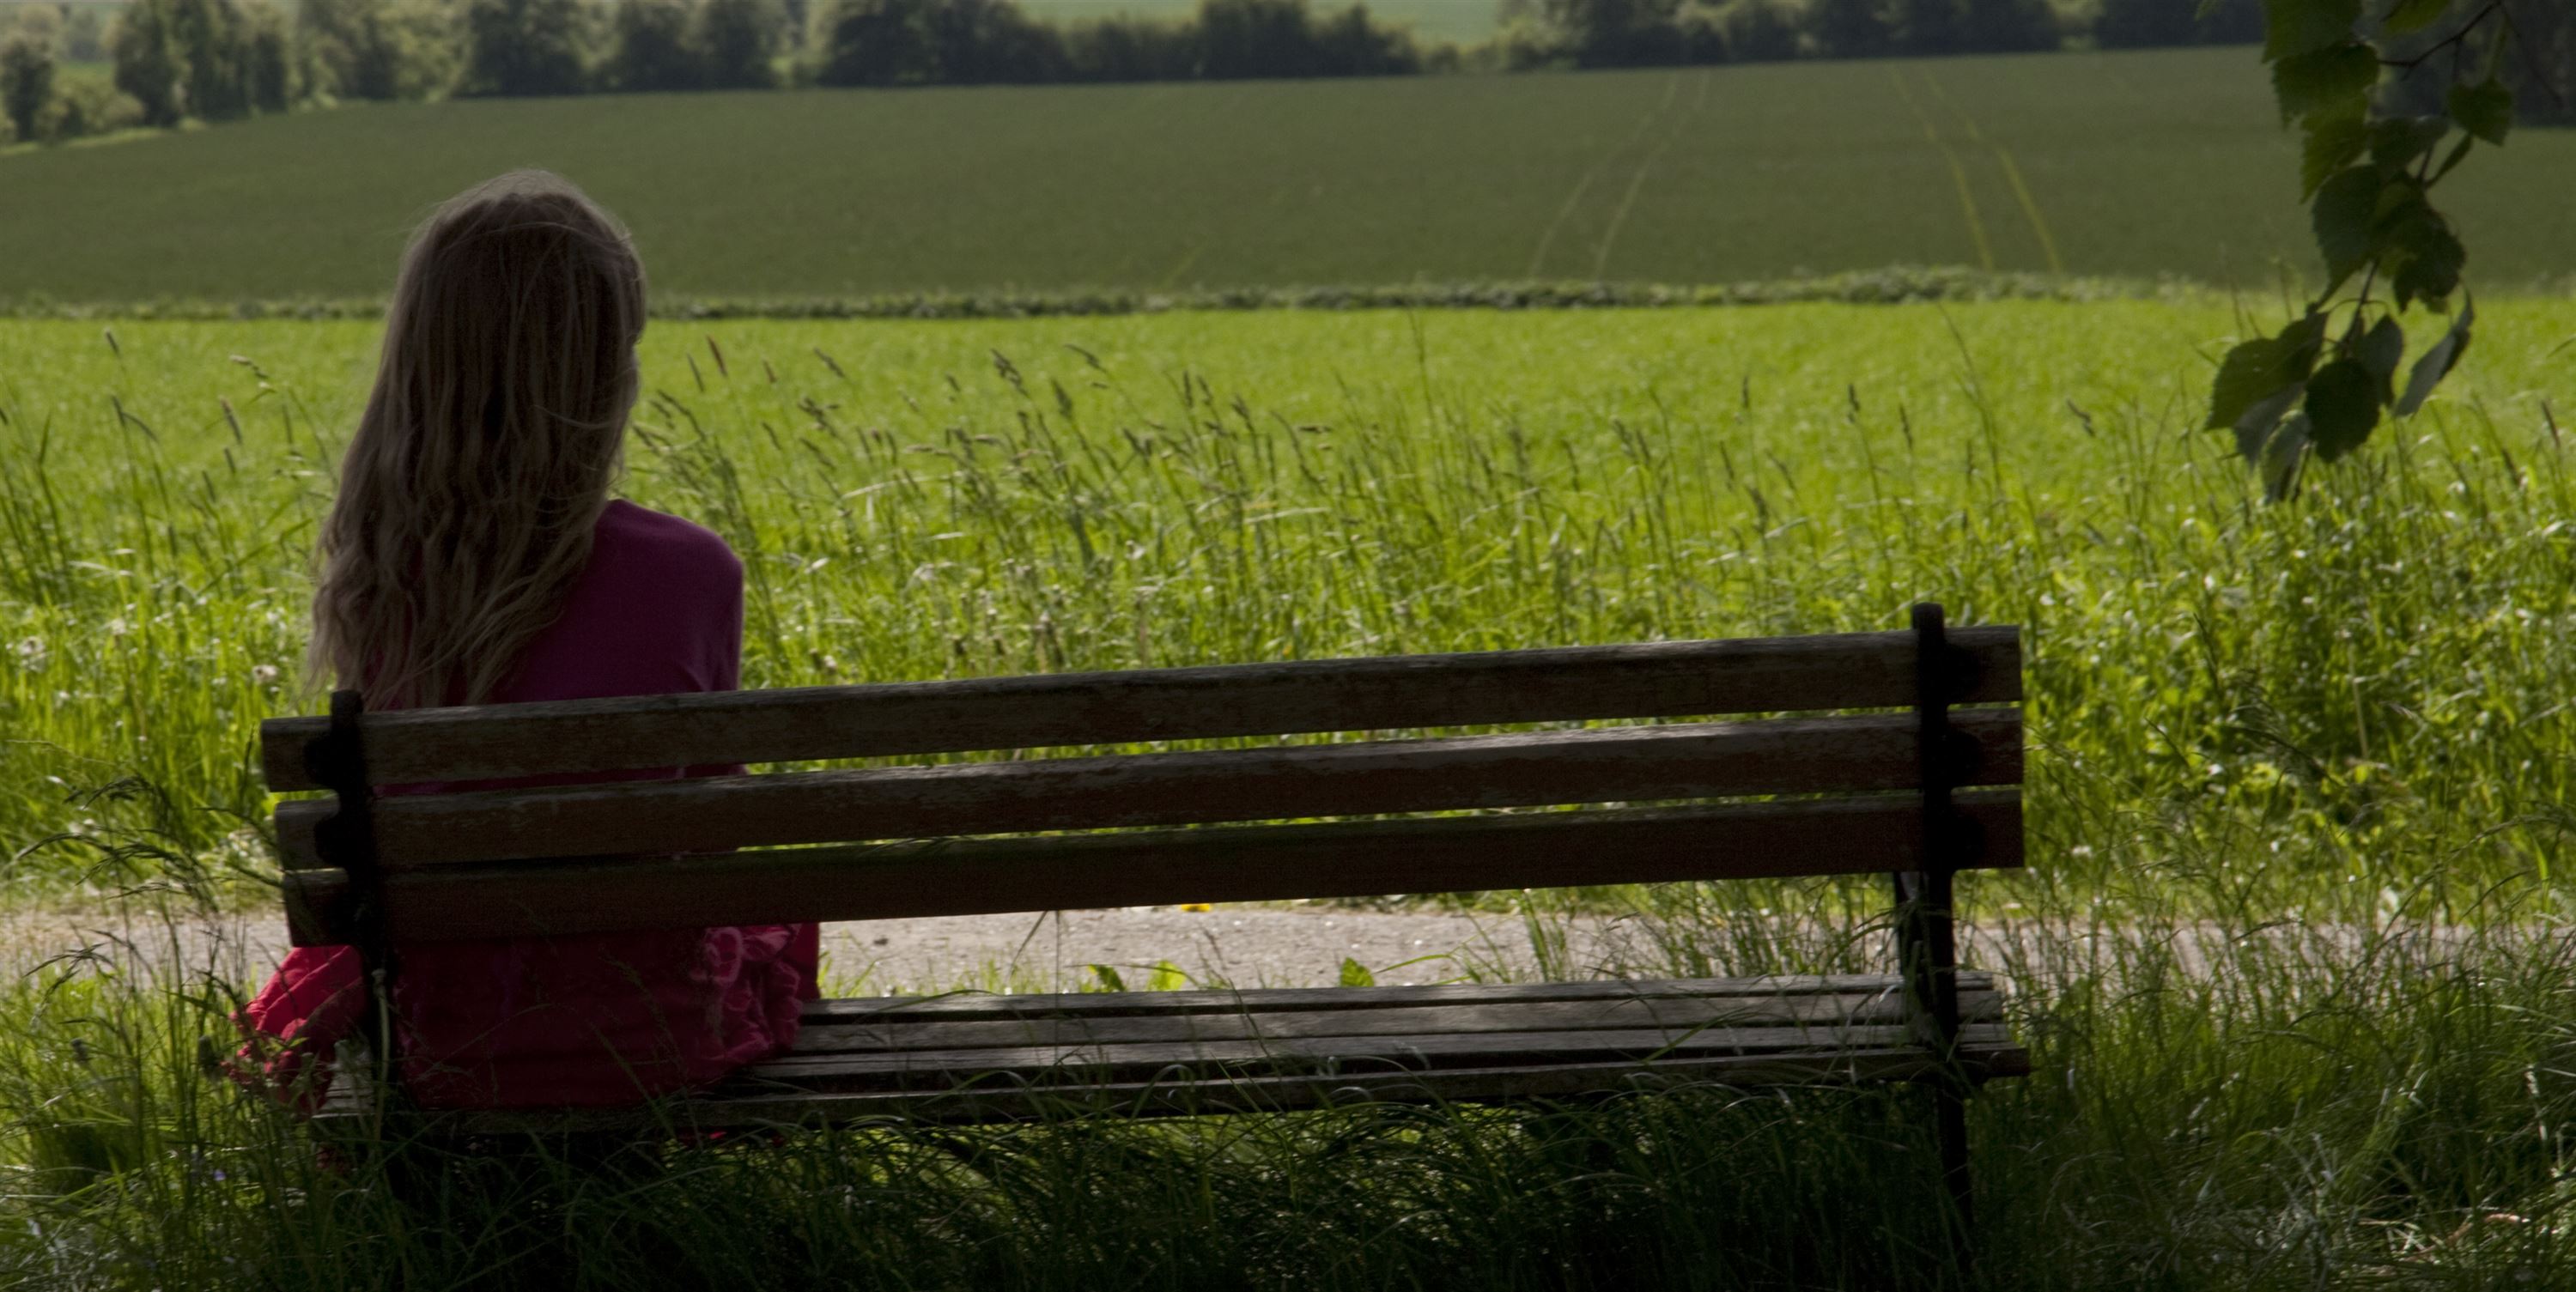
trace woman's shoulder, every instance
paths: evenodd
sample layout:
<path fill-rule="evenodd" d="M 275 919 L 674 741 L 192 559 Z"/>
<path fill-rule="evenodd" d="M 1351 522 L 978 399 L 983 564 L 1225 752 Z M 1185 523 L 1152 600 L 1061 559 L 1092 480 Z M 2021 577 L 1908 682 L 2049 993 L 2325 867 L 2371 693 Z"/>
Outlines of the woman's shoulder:
<path fill-rule="evenodd" d="M 704 578 L 723 583 L 738 583 L 742 573 L 741 563 L 724 539 L 713 531 L 683 518 L 655 511 L 622 499 L 610 502 L 595 525 L 594 560 L 648 569 L 663 578 Z"/>

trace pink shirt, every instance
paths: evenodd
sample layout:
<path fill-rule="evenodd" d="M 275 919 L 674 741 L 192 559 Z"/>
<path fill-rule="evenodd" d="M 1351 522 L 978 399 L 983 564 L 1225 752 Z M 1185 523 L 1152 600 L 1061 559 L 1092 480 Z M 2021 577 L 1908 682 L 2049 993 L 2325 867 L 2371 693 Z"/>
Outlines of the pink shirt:
<path fill-rule="evenodd" d="M 394 994 L 406 1089 L 424 1107 L 565 1106 L 626 1103 L 714 1081 L 742 1065 L 782 1052 L 796 1038 L 801 1002 L 817 998 L 818 926 L 799 923 L 399 946 Z M 537 638 L 491 702 L 509 703 L 736 689 L 743 610 L 743 567 L 721 538 L 700 526 L 620 500 L 610 503 L 596 524 L 594 553 L 556 621 Z M 281 1086 L 310 1075 L 301 1097 L 310 1106 L 328 1085 L 330 1048 L 358 1023 L 365 1003 L 354 949 L 331 947 L 294 949 L 240 1018 Z M 734 773 L 738 767 L 704 767 L 546 778 L 512 784 L 643 779 Z M 479 784 L 391 787 L 389 794 L 486 788 Z"/>

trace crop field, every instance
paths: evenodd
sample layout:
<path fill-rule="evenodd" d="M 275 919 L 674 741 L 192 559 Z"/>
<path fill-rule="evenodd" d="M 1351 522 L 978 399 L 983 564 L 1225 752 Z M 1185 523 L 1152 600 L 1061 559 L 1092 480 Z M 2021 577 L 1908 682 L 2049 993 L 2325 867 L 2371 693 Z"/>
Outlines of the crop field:
<path fill-rule="evenodd" d="M 2215 351 L 2246 325 L 2221 301 L 1732 310 L 1173 315 L 990 322 L 654 324 L 625 491 L 722 531 L 751 571 L 746 683 L 764 685 L 1889 627 L 1917 597 L 2029 630 L 2032 870 L 1968 885 L 1976 963 L 2013 973 L 2038 1072 L 1975 1102 L 1985 1289 L 2566 1286 L 2576 1272 L 2563 1127 L 2576 1118 L 2576 941 L 2564 926 L 2576 561 L 2563 415 L 2576 305 L 2491 298 L 2472 360 L 2422 415 L 2270 509 L 2194 413 Z M 1744 1100 L 1719 1090 L 1527 1113 L 1351 1108 L 1309 1116 L 857 1134 L 688 1150 L 643 1182 L 568 1175 L 442 1195 L 435 1224 L 392 1206 L 372 1166 L 319 1163 L 289 1124 L 199 1074 L 196 1048 L 254 965 L 138 952 L 197 902 L 263 904 L 264 847 L 248 744 L 259 717 L 314 707 L 296 684 L 308 543 L 372 358 L 369 324 L 0 321 L 0 842 L 19 901 L 83 892 L 94 943 L 0 996 L 0 1276 L 45 1286 L 793 1286 L 817 1280 L 885 1287 L 1947 1287 L 1921 1264 L 1941 1243 L 1920 1113 L 1905 1091 Z M 1875 887 L 1828 883 L 1586 892 L 1577 901 L 1636 920 L 1650 956 L 1583 972 L 1811 972 L 1876 955 Z M 1565 911 L 1542 897 L 1491 895 L 1541 929 Z"/>
<path fill-rule="evenodd" d="M 2218 49 L 1507 77 L 615 97 L 345 108 L 105 146 L 36 150 L 0 161 L 0 304 L 380 296 L 405 233 L 433 202 L 512 165 L 542 164 L 569 174 L 629 220 L 665 296 L 800 298 L 987 289 L 1133 289 L 1554 279 L 1711 283 L 1909 264 L 2195 279 L 2263 293 L 2311 263 L 2294 157 L 2251 49 Z M 2476 282 L 2495 288 L 2570 274 L 2563 195 L 2576 185 L 2576 132 L 2524 131 L 2507 165 L 2474 159 L 2453 182 Z"/>
<path fill-rule="evenodd" d="M 2357 464 L 2320 473 L 2302 505 L 2256 509 L 2221 437 L 2190 432 L 2210 354 L 2237 326 L 2220 305 L 2120 303 L 1631 312 L 1168 316 L 985 323 L 656 323 L 627 485 L 638 500 L 702 519 L 732 540 L 751 567 L 747 684 L 772 685 L 1890 627 L 1916 597 L 1946 600 L 1963 621 L 2029 624 L 2036 738 L 2057 778 L 2036 829 L 2066 846 L 2127 820 L 2080 864 L 2112 872 L 2168 848 L 2167 829 L 2298 827 L 2295 847 L 2246 872 L 2284 907 L 2350 883 L 2481 883 L 2548 869 L 2576 755 L 2576 723 L 2561 704 L 2576 593 L 2564 457 L 2542 407 L 2576 340 L 2576 307 L 2493 301 L 2464 388 Z M 247 753 L 257 719 L 314 705 L 297 690 L 307 547 L 372 358 L 369 324 L 0 321 L 0 707 L 0 845 L 14 849 L 70 822 L 64 788 L 138 774 L 176 795 L 198 847 L 264 807 Z"/>

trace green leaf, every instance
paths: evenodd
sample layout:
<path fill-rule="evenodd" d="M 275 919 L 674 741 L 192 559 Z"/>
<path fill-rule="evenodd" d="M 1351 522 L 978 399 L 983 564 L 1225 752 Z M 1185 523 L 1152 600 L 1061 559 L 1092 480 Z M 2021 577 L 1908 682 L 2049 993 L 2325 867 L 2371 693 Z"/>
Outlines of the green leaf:
<path fill-rule="evenodd" d="M 2447 118 L 2434 115 L 2391 118 L 2377 122 L 2370 127 L 2370 149 L 2373 162 L 2384 169 L 2395 170 L 2409 168 L 2450 132 L 2451 124 Z"/>
<path fill-rule="evenodd" d="M 2366 366 L 2352 359 L 2340 359 L 2317 370 L 2307 384 L 2302 411 L 2307 423 L 2307 435 L 2321 461 L 2333 462 L 2362 445 L 2379 422 L 2381 409 L 2377 380 Z"/>
<path fill-rule="evenodd" d="M 1091 964 L 1087 966 L 1095 976 L 1099 990 L 1111 992 L 1124 992 L 1128 990 L 1121 975 L 1114 966 L 1103 964 Z"/>
<path fill-rule="evenodd" d="M 1339 980 L 1340 985 L 1344 987 L 1372 987 L 1376 985 L 1375 975 L 1369 969 L 1352 958 L 1345 957 L 1341 966 Z"/>
<path fill-rule="evenodd" d="M 1184 989 L 1188 984 L 1187 975 L 1168 958 L 1155 963 L 1148 987 L 1149 991 L 1172 991 Z"/>
<path fill-rule="evenodd" d="M 2238 429 L 2259 405 L 2279 397 L 2285 389 L 2294 390 L 2307 377 L 2322 346 L 2326 315 L 2315 312 L 2289 324 L 2277 336 L 2243 341 L 2226 354 L 2214 383 L 2207 429 Z"/>
<path fill-rule="evenodd" d="M 2491 144 L 2500 145 L 2504 143 L 2513 124 L 2515 98 L 2512 90 L 2494 77 L 2476 85 L 2454 85 L 2449 92 L 2447 105 L 2450 116 L 2469 134 Z"/>
<path fill-rule="evenodd" d="M 2439 308 L 2459 286 L 2467 252 L 2440 213 L 2418 202 L 2410 209 L 2400 211 L 2389 224 L 2386 235 L 2388 253 L 2383 265 L 2390 269 L 2392 287 L 2401 309 L 2418 300 Z"/>
<path fill-rule="evenodd" d="M 2452 6 L 2452 0 L 2398 0 L 2383 20 L 2384 29 L 2391 34 L 2402 35 L 2421 30 L 2441 18 Z"/>
<path fill-rule="evenodd" d="M 2327 265 L 2329 277 L 2339 282 L 2367 264 L 2377 249 L 2376 227 L 2383 186 L 2382 172 L 2373 165 L 2352 166 L 2331 176 L 2319 189 L 2312 205 L 2312 223 L 2317 243 Z"/>
<path fill-rule="evenodd" d="M 2377 83 L 2380 68 L 2377 55 L 2369 45 L 2350 41 L 2282 59 L 2272 64 L 2273 83 L 2284 122 L 2317 113 L 2337 117 L 2359 117 L 2366 111 L 2368 91 Z"/>
<path fill-rule="evenodd" d="M 2312 199 L 2326 180 L 2361 157 L 2370 145 L 2371 129 L 2361 114 L 2313 116 L 2307 122 L 2304 141 L 2302 165 L 2302 201 Z"/>
<path fill-rule="evenodd" d="M 2373 394 L 2379 404 L 2384 406 L 2394 402 L 2394 380 L 2396 369 L 2403 358 L 2405 341 L 2403 329 L 2394 314 L 2382 318 L 2358 343 L 2352 356 L 2374 379 Z"/>
<path fill-rule="evenodd" d="M 2256 466 L 2264 487 L 2267 501 L 2276 503 L 2286 500 L 2295 490 L 2300 468 L 2309 449 L 2309 434 L 2306 415 L 2300 412 L 2282 423 L 2257 452 Z"/>
<path fill-rule="evenodd" d="M 2475 314 L 2473 301 L 2464 300 L 2461 311 L 2443 337 L 2423 353 L 2412 369 L 2406 390 L 2393 407 L 2397 417 L 2409 417 L 2415 414 L 2429 398 L 2436 387 L 2462 360 L 2470 342 Z"/>
<path fill-rule="evenodd" d="M 2267 34 L 2264 55 L 2266 61 L 2275 61 L 2347 41 L 2361 16 L 2361 0 L 2265 0 Z"/>
<path fill-rule="evenodd" d="M 2299 406 L 2305 394 L 2305 380 L 2284 387 L 2249 407 L 2233 426 L 2238 453 L 2249 462 L 2258 462 L 2262 451 L 2280 428 L 2283 418 Z"/>

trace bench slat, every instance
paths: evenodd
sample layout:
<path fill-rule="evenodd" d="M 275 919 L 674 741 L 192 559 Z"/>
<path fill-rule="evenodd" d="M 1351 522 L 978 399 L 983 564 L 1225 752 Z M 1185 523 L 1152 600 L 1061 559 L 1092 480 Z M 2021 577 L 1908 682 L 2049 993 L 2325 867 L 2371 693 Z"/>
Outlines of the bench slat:
<path fill-rule="evenodd" d="M 1367 1102 L 1494 1103 L 1576 1099 L 1699 1085 L 1746 1088 L 1862 1084 L 1928 1079 L 1943 1069 L 1927 1051 L 1910 1046 L 1663 1060 L 1646 1066 L 1630 1061 L 1349 1074 L 1045 1085 L 998 1082 L 959 1090 L 816 1094 L 745 1082 L 697 1096 L 630 1108 L 464 1111 L 435 1114 L 420 1124 L 421 1131 L 456 1135 L 585 1132 L 647 1133 L 808 1127 L 868 1121 L 945 1124 L 1268 1113 Z M 1972 1081 L 2025 1076 L 2031 1069 L 2029 1055 L 2017 1045 L 1962 1046 L 1956 1059 Z M 335 1091 L 335 1104 L 314 1122 L 324 1134 L 366 1135 L 374 1129 L 363 1094 L 346 1098 Z"/>
<path fill-rule="evenodd" d="M 1003 839 L 975 839 L 701 855 L 442 865 L 393 870 L 384 876 L 389 930 L 398 939 L 420 941 L 811 920 L 872 919 L 1222 901 L 1249 901 L 1529 887 L 1881 872 L 1912 868 L 1920 852 L 1920 808 L 1911 795 L 1657 810 L 1584 811 Z M 290 871 L 285 892 L 291 937 L 297 945 L 344 944 L 356 934 L 343 871 Z M 2022 864 L 2021 809 L 2017 790 L 1963 793 L 1957 806 L 1987 840 L 1977 865 L 2004 869 Z"/>
<path fill-rule="evenodd" d="M 808 1026 L 798 1038 L 794 1055 L 804 1060 L 853 1053 L 1108 1045 L 1142 1042 L 1204 1042 L 1429 1035 L 1479 1035 L 1657 1028 L 1676 1033 L 1694 1028 L 1736 1029 L 1767 1026 L 1906 1025 L 1906 1009 L 1901 989 L 1892 984 L 1876 992 L 1706 999 L 1635 997 L 1584 1001 L 1498 1002 L 1353 1010 L 1174 1014 L 957 1022 L 891 1017 L 878 1023 Z M 1974 1024 L 2002 1018 L 2002 997 L 1990 991 L 1960 993 L 1961 1019 Z"/>
<path fill-rule="evenodd" d="M 1004 1047 L 789 1056 L 750 1066 L 740 1073 L 745 1081 L 788 1083 L 807 1090 L 918 1088 L 1017 1079 L 1142 1080 L 1170 1071 L 1213 1074 L 1240 1069 L 1314 1070 L 1320 1065 L 1350 1065 L 1357 1071 L 1646 1060 L 1653 1058 L 1902 1046 L 1914 1035 L 1906 1025 L 1820 1025 L 1685 1029 L 1648 1028 L 1391 1036 L 1284 1037 L 1229 1041 L 1135 1042 L 1096 1045 Z M 1961 1044 L 1995 1046 L 2010 1039 L 2000 1024 L 1970 1024 L 1960 1029 Z"/>
<path fill-rule="evenodd" d="M 1221 989 L 1195 989 L 1134 993 L 1091 992 L 1023 994 L 960 992 L 935 996 L 835 998 L 807 1002 L 801 1015 L 807 1027 L 877 1020 L 890 1015 L 951 1021 L 1063 1018 L 1113 1015 L 1147 1017 L 1176 1013 L 1270 1014 L 1315 1011 L 1349 1012 L 1445 1004 L 1653 999 L 1709 1000 L 1882 993 L 1897 988 L 1898 978 L 1886 973 L 1818 975 L 1770 975 L 1701 979 L 1595 979 L 1517 983 L 1448 983 L 1407 986 Z M 2010 980 L 1987 971 L 1961 970 L 1956 977 L 1960 992 L 2010 994 Z"/>
<path fill-rule="evenodd" d="M 719 851 L 735 847 L 1613 802 L 1912 788 L 1919 773 L 1913 716 L 1889 715 L 1586 729 L 1433 740 L 1387 741 L 572 786 L 381 799 L 375 810 L 379 857 L 387 865 L 581 855 Z M 1960 711 L 1952 723 L 1980 752 L 1963 785 L 2013 784 L 2021 780 L 2021 716 L 2017 708 Z M 277 814 L 281 850 L 294 864 L 315 865 L 314 826 L 336 809 L 327 799 L 282 803 Z"/>
<path fill-rule="evenodd" d="M 559 773 L 1134 743 L 1334 731 L 1403 730 L 1621 718 L 1659 718 L 1908 706 L 1916 701 L 1912 632 L 1830 635 L 1351 659 L 503 705 L 369 714 L 359 724 L 368 765 L 380 785 Z M 2017 628 L 1952 628 L 1948 639 L 1973 669 L 1959 704 L 2022 699 Z M 263 764 L 269 787 L 282 792 L 321 788 L 304 763 L 305 746 L 328 728 L 325 718 L 294 716 L 262 724 Z"/>

